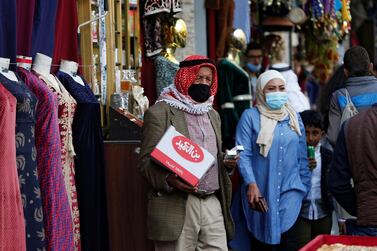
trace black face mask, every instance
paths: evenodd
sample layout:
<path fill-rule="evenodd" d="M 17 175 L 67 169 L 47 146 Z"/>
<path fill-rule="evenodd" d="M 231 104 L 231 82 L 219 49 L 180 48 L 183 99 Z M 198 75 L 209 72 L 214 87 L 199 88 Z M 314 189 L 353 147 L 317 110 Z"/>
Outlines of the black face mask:
<path fill-rule="evenodd" d="M 205 84 L 193 84 L 189 87 L 188 92 L 189 95 L 194 101 L 202 103 L 206 101 L 207 101 L 210 96 L 210 86 Z"/>

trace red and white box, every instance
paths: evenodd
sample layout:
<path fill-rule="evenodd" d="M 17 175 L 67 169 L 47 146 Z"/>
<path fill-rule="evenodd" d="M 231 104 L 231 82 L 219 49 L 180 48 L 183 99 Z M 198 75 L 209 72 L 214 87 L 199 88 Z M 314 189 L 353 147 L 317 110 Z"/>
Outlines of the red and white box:
<path fill-rule="evenodd" d="M 202 177 L 215 162 L 214 156 L 205 149 L 195 143 L 180 133 L 172 126 L 170 126 L 157 145 L 151 154 L 152 158 L 176 174 L 192 186 L 196 186 Z"/>

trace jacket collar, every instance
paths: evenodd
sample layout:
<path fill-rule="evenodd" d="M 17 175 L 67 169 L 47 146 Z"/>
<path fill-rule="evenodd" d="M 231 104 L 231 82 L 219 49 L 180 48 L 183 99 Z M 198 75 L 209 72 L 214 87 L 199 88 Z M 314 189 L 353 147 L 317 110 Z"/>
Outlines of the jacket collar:
<path fill-rule="evenodd" d="M 372 76 L 367 76 L 353 77 L 349 77 L 346 82 L 346 84 L 347 86 L 352 85 L 352 86 L 359 85 L 369 84 L 371 82 L 377 82 L 377 78 L 376 77 L 371 75 Z"/>

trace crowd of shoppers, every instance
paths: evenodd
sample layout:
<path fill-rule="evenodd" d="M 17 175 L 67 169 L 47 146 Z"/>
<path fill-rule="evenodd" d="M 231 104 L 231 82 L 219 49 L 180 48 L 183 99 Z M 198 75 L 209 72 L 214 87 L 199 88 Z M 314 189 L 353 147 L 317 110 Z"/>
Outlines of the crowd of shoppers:
<path fill-rule="evenodd" d="M 249 57 L 254 57 L 246 65 L 250 74 L 258 77 L 256 83 L 250 82 L 250 88 L 255 95 L 253 107 L 244 111 L 237 127 L 235 144 L 243 146 L 243 151 L 234 159 L 223 158 L 219 118 L 212 106 L 218 83 L 215 63 L 203 56 L 190 56 L 183 61 L 172 85 L 164 89 L 156 104 L 146 112 L 143 130 L 140 165 L 141 172 L 151 185 L 148 209 L 148 237 L 155 241 L 155 250 L 298 250 L 319 234 L 331 234 L 333 208 L 337 201 L 354 219 L 346 220 L 343 234 L 377 236 L 377 215 L 375 209 L 377 198 L 377 95 L 377 79 L 373 74 L 373 66 L 365 49 L 359 46 L 348 49 L 344 56 L 344 64 L 336 70 L 321 98 L 322 105 L 318 111 L 306 109 L 299 114 L 292 106 L 287 93 L 288 79 L 280 72 L 271 67 L 259 75 L 260 68 L 260 49 L 249 47 Z M 153 160 L 150 154 L 171 124 L 175 126 L 178 131 L 209 151 L 217 160 L 197 186 L 188 185 L 179 177 Z M 233 189 L 233 199 L 229 176 L 238 172 L 241 180 Z M 258 52 L 255 56 L 251 50 Z"/>

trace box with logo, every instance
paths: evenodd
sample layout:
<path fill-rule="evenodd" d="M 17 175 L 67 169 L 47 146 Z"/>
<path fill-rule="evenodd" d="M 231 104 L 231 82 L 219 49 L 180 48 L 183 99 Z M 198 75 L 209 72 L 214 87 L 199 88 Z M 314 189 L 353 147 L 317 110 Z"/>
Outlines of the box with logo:
<path fill-rule="evenodd" d="M 157 145 L 151 154 L 152 158 L 176 174 L 192 186 L 196 186 L 204 175 L 213 164 L 215 160 L 214 156 L 205 149 L 201 147 L 183 135 L 176 131 L 175 127 L 170 126 Z"/>

